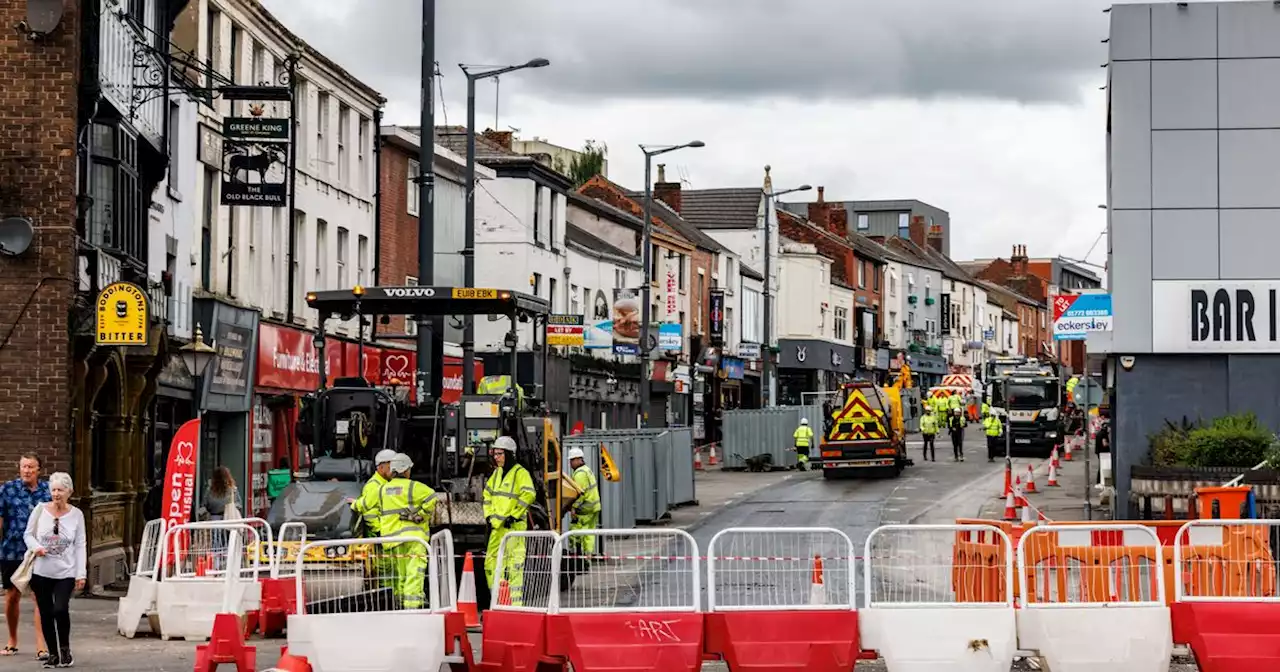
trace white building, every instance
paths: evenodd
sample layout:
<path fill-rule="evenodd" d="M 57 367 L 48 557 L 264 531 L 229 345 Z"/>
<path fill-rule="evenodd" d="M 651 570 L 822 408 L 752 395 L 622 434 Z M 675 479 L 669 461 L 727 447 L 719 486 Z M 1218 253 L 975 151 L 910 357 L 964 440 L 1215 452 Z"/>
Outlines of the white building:
<path fill-rule="evenodd" d="M 379 94 L 289 32 L 255 0 L 199 0 L 191 4 L 175 32 L 175 43 L 196 53 L 223 78 L 238 85 L 283 84 L 287 82 L 286 57 L 297 53 L 296 208 L 292 216 L 282 207 L 220 206 L 222 167 L 221 127 L 226 116 L 248 116 L 252 102 L 217 100 L 199 106 L 198 137 L 202 165 L 193 196 L 200 213 L 201 242 L 195 246 L 195 272 L 200 290 L 261 310 L 264 317 L 312 327 L 317 317 L 305 308 L 305 294 L 309 291 L 350 287 L 371 278 L 374 243 L 374 114 L 385 101 Z M 288 117 L 287 102 L 266 102 L 263 117 Z M 351 324 L 331 325 L 339 334 L 354 335 Z M 283 177 L 279 165 L 268 171 L 267 180 Z M 294 247 L 292 269 L 288 266 L 291 227 Z"/>
<path fill-rule="evenodd" d="M 777 263 L 782 290 L 777 300 L 778 314 L 777 334 L 779 338 L 789 338 L 834 340 L 831 271 L 832 261 L 818 253 L 815 245 L 784 240 Z"/>
<path fill-rule="evenodd" d="M 169 298 L 164 301 L 152 301 L 152 311 L 164 313 L 168 319 L 168 336 L 189 342 L 193 332 L 192 293 L 197 284 L 198 275 L 192 252 L 196 247 L 198 212 L 196 202 L 199 191 L 197 175 L 200 171 L 196 142 L 198 103 L 175 90 L 168 102 L 169 128 L 167 141 L 170 160 L 165 178 L 157 185 L 149 214 L 148 231 L 148 280 L 152 287 L 169 285 Z"/>
<path fill-rule="evenodd" d="M 611 346 L 611 337 L 595 329 L 594 325 L 611 319 L 614 289 L 636 287 L 642 283 L 643 265 L 635 251 L 639 249 L 641 237 L 641 220 L 598 200 L 569 191 L 567 197 L 566 222 L 566 246 L 569 252 L 567 271 L 567 314 L 584 315 L 590 353 L 601 359 L 635 359 L 629 356 L 614 355 Z"/>
<path fill-rule="evenodd" d="M 738 313 L 740 317 L 738 331 L 739 342 L 738 347 L 741 352 L 742 343 L 754 344 L 758 347 L 763 341 L 764 289 L 763 274 L 744 264 L 739 264 L 739 272 Z"/>

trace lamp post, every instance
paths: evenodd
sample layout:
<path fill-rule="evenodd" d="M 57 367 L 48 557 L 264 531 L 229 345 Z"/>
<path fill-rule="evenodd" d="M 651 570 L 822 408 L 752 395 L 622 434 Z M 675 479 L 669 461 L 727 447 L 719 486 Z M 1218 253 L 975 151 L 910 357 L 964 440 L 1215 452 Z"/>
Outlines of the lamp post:
<path fill-rule="evenodd" d="M 461 253 L 464 261 L 464 286 L 473 287 L 475 283 L 475 210 L 476 122 L 476 83 L 480 80 L 497 76 L 522 69 L 547 67 L 550 63 L 546 58 L 535 58 L 522 65 L 507 66 L 472 72 L 466 64 L 459 64 L 467 79 L 467 139 L 465 181 L 467 190 L 464 208 L 464 247 Z M 463 394 L 474 394 L 474 369 L 475 351 L 474 316 L 468 315 L 464 317 L 462 344 L 463 354 Z M 512 385 L 516 383 L 514 370 L 512 370 Z"/>
<path fill-rule="evenodd" d="M 764 233 L 763 253 L 764 257 L 764 313 L 763 320 L 764 342 L 762 366 L 763 381 L 762 390 L 765 408 L 774 404 L 771 381 L 771 366 L 773 355 L 772 323 L 771 238 L 770 216 L 773 212 L 773 203 L 777 197 L 791 193 L 811 190 L 812 186 L 807 183 L 798 187 L 779 191 L 765 192 Z"/>
<path fill-rule="evenodd" d="M 197 325 L 194 334 L 193 340 L 178 350 L 184 364 L 190 373 L 196 380 L 195 409 L 197 418 L 200 422 L 200 430 L 197 434 L 196 444 L 197 448 L 196 456 L 197 468 L 200 461 L 200 446 L 204 434 L 202 404 L 203 406 L 203 391 L 205 374 L 217 355 L 216 349 L 205 343 L 201 327 Z"/>
<path fill-rule="evenodd" d="M 650 336 L 651 267 L 652 203 L 652 185 L 651 170 L 653 157 L 686 148 L 702 148 L 706 144 L 698 139 L 684 144 L 656 146 L 643 144 L 639 146 L 645 157 L 645 179 L 643 213 L 642 257 L 643 271 L 641 318 L 639 353 L 641 361 L 641 427 L 650 427 L 651 389 L 649 367 L 649 358 L 651 351 L 649 340 Z"/>

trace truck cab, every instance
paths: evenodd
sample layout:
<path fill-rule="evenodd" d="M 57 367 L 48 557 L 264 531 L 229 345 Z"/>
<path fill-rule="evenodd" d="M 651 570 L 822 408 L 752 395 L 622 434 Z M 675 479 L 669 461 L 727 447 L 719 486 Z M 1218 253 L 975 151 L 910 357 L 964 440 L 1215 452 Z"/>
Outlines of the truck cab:
<path fill-rule="evenodd" d="M 1000 418 L 1010 436 L 1008 447 L 1010 455 L 1026 455 L 1038 457 L 1049 457 L 1054 446 L 1062 441 L 1063 424 L 1062 401 L 1062 379 L 1051 367 L 1015 369 L 989 382 L 987 389 L 991 414 Z M 1003 457 L 1005 445 L 988 446 L 989 457 Z"/>
<path fill-rule="evenodd" d="M 909 463 L 906 457 L 900 400 L 895 407 L 894 401 L 899 398 L 865 380 L 841 385 L 837 393 L 828 398 L 823 410 L 823 429 L 820 441 L 822 470 L 825 479 L 833 479 L 847 475 L 880 475 L 897 477 Z"/>

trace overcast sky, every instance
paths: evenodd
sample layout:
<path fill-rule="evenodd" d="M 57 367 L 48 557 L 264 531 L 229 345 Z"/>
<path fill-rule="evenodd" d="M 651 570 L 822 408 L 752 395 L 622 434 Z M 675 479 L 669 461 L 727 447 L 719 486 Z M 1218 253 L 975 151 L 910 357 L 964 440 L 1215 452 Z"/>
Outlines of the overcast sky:
<path fill-rule="evenodd" d="M 678 175 L 693 188 L 759 186 L 768 163 L 778 190 L 805 183 L 824 186 L 828 200 L 917 198 L 951 212 L 955 258 L 1007 256 L 1013 243 L 1026 244 L 1031 256 L 1085 256 L 1105 226 L 1105 119 L 1105 69 L 1108 0 L 539 0 L 439 0 L 436 33 L 443 97 L 437 101 L 437 123 L 465 124 L 465 80 L 457 64 L 511 64 L 545 56 L 551 67 L 515 73 L 501 79 L 498 127 L 574 148 L 591 138 L 608 144 L 610 177 L 629 187 L 641 188 L 644 162 L 636 144 L 674 144 L 700 138 L 707 146 L 666 156 L 668 180 Z M 387 123 L 418 124 L 421 0 L 260 0 L 291 29 L 388 98 Z M 481 129 L 494 126 L 495 85 L 479 84 L 477 122 Z M 1089 261 L 1105 261 L 1105 242 L 1096 245 Z"/>

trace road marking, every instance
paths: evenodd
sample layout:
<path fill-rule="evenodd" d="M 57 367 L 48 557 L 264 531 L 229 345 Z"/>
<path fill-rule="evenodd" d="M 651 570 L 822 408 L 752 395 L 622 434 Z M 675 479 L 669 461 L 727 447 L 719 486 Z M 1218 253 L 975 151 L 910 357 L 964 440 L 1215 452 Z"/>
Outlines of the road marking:
<path fill-rule="evenodd" d="M 889 512 L 896 512 L 901 511 L 901 508 L 893 507 L 888 507 L 884 509 L 884 511 Z"/>
<path fill-rule="evenodd" d="M 890 497 L 889 499 L 893 501 L 907 501 L 910 499 L 907 497 L 896 496 L 894 497 Z"/>
<path fill-rule="evenodd" d="M 746 493 L 742 491 L 740 491 L 735 493 L 735 496 L 741 497 L 742 496 Z"/>

